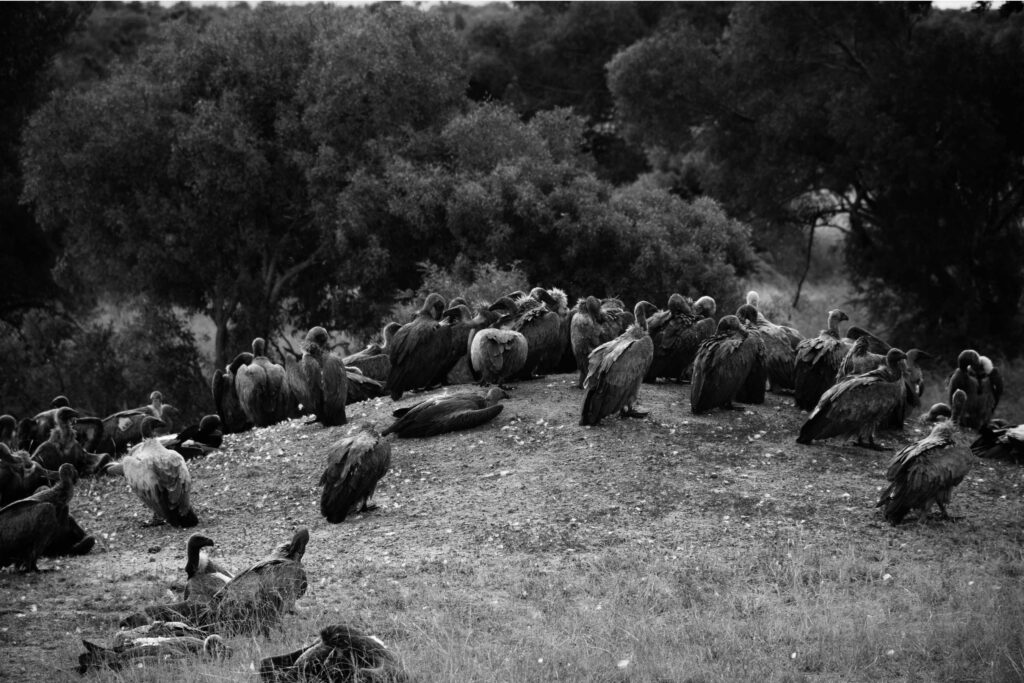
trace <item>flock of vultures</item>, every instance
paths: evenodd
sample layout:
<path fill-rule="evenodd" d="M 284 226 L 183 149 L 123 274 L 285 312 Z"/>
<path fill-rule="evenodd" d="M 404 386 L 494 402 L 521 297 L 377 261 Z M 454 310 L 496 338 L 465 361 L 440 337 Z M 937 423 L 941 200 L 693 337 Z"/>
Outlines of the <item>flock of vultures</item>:
<path fill-rule="evenodd" d="M 759 309 L 755 291 L 735 313 L 716 319 L 715 300 L 672 295 L 663 311 L 643 300 L 629 311 L 620 300 L 585 297 L 571 309 L 563 291 L 536 287 L 528 293 L 514 292 L 474 312 L 466 301 L 430 294 L 411 322 L 387 324 L 380 341 L 344 359 L 330 352 L 331 336 L 320 326 L 306 333 L 301 359 L 278 364 L 267 357 L 263 338 L 213 374 L 211 386 L 217 413 L 182 428 L 176 411 L 154 390 L 147 405 L 101 419 L 82 415 L 62 396 L 35 417 L 0 416 L 0 565 L 35 571 L 38 557 L 89 553 L 95 541 L 68 513 L 79 476 L 120 475 L 154 515 L 150 524 L 196 526 L 187 461 L 220 447 L 223 435 L 306 415 L 328 427 L 346 424 L 346 404 L 388 394 L 396 402 L 406 393 L 446 385 L 479 385 L 490 389 L 446 393 L 394 411 L 395 421 L 380 432 L 365 423 L 329 447 L 321 480 L 321 513 L 333 524 L 355 511 L 367 512 L 377 483 L 389 471 L 393 439 L 430 436 L 480 426 L 498 415 L 515 382 L 555 372 L 579 372 L 580 425 L 597 425 L 607 417 L 644 418 L 638 398 L 644 382 L 690 383 L 690 410 L 704 413 L 764 402 L 766 391 L 792 396 L 796 407 L 810 412 L 796 439 L 801 444 L 837 437 L 855 437 L 857 445 L 878 449 L 876 429 L 901 429 L 908 418 L 933 423 L 929 435 L 894 454 L 878 505 L 891 523 L 898 524 L 912 511 L 923 519 L 935 503 L 945 518 L 952 490 L 965 476 L 977 457 L 1017 456 L 1024 451 L 1024 429 L 991 420 L 1003 389 L 999 373 L 987 357 L 964 349 L 947 382 L 948 400 L 921 414 L 923 350 L 898 350 L 858 326 L 840 327 L 849 318 L 840 310 L 829 311 L 826 328 L 813 337 L 769 321 Z M 180 602 L 150 606 L 125 618 L 111 648 L 86 642 L 79 670 L 142 665 L 187 657 L 222 656 L 229 651 L 223 635 L 269 633 L 306 590 L 306 574 L 301 561 L 310 535 L 304 527 L 252 566 L 235 575 L 202 550 L 214 541 L 195 533 L 187 541 L 187 586 Z M 313 645 L 261 661 L 263 680 L 402 680 L 406 675 L 390 651 L 374 638 L 342 624 L 326 627 Z"/>

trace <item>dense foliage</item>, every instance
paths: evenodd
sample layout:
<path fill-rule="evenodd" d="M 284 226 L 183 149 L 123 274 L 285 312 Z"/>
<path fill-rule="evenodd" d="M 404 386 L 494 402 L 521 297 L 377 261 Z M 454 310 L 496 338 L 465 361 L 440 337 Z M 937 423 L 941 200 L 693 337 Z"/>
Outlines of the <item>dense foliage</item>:
<path fill-rule="evenodd" d="M 13 96 L 3 110 L 3 201 L 15 206 L 2 235 L 9 285 L 2 290 L 4 405 L 25 409 L 72 384 L 65 369 L 95 350 L 105 359 L 80 381 L 110 388 L 93 406 L 97 412 L 143 401 L 151 388 L 188 395 L 200 360 L 178 314 L 206 314 L 214 323 L 213 363 L 221 364 L 253 338 L 318 324 L 365 337 L 431 283 L 488 296 L 499 281 L 559 286 L 574 298 L 589 293 L 663 302 L 670 293 L 713 294 L 728 311 L 740 295 L 738 278 L 754 273 L 762 259 L 802 250 L 811 227 L 845 215 L 849 272 L 879 316 L 903 335 L 938 320 L 947 345 L 1006 340 L 1019 329 L 1024 269 L 1005 256 L 1021 248 L 1024 204 L 1024 82 L 1024 15 L 1013 5 L 967 12 L 934 10 L 922 3 L 527 3 L 437 7 L 296 5 L 218 6 L 36 3 L 14 9 L 25 30 L 3 46 Z M 109 320 L 96 313 L 122 301 L 145 301 L 146 316 Z M 128 340 L 174 360 L 134 364 L 116 349 Z M 41 329 L 54 345 L 17 349 Z M 158 322 L 161 333 L 142 341 L 137 331 Z"/>

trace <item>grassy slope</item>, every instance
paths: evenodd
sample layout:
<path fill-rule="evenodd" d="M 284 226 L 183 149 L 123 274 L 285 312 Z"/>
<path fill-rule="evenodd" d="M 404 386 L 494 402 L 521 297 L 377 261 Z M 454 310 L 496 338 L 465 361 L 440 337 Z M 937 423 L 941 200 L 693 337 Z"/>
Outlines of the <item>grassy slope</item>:
<path fill-rule="evenodd" d="M 199 529 L 218 542 L 216 554 L 240 569 L 304 524 L 312 530 L 305 561 L 311 584 L 295 615 L 270 640 L 235 638 L 236 656 L 221 664 L 129 672 L 116 680 L 252 680 L 251 662 L 310 640 L 320 624 L 345 619 L 377 633 L 396 649 L 419 681 L 624 681 L 839 680 L 1002 681 L 1024 678 L 1024 650 L 1018 628 L 1024 617 L 1021 472 L 1011 465 L 982 461 L 954 494 L 953 509 L 964 520 L 889 527 L 873 508 L 887 456 L 836 444 L 802 447 L 792 440 L 803 416 L 779 396 L 742 414 L 690 415 L 687 385 L 644 386 L 642 397 L 652 416 L 645 421 L 610 420 L 596 428 L 577 427 L 580 395 L 567 374 L 520 385 L 496 421 L 477 431 L 394 444 L 393 468 L 377 493 L 381 510 L 332 527 L 318 515 L 318 480 L 326 446 L 347 431 L 291 422 L 229 438 L 223 452 L 192 464 Z M 42 565 L 60 569 L 36 575 L 0 574 L 0 673 L 24 682 L 70 680 L 82 637 L 108 642 L 120 617 L 143 603 L 169 601 L 183 580 L 185 530 L 139 527 L 148 516 L 119 479 L 84 481 L 73 503 L 73 514 L 102 540 L 92 555 Z M 389 423 L 390 399 L 351 407 L 350 418 Z"/>

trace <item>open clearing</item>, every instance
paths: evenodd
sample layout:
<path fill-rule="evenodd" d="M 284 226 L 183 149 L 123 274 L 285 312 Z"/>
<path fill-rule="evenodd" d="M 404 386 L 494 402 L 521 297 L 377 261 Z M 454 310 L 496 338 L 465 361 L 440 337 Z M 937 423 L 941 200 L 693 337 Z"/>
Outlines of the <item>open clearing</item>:
<path fill-rule="evenodd" d="M 1016 465 L 982 460 L 954 493 L 951 512 L 964 519 L 888 526 L 873 507 L 889 455 L 834 443 L 804 447 L 793 440 L 805 416 L 778 395 L 744 412 L 689 413 L 689 385 L 645 385 L 640 393 L 647 420 L 608 419 L 598 427 L 577 426 L 580 399 L 571 374 L 519 384 L 497 420 L 477 430 L 427 439 L 394 441 L 392 466 L 375 496 L 380 510 L 331 526 L 319 514 L 319 487 L 325 447 L 349 431 L 294 421 L 226 438 L 223 451 L 190 463 L 200 524 L 195 530 L 141 527 L 150 515 L 119 478 L 82 480 L 71 512 L 99 542 L 90 556 L 41 561 L 42 574 L 0 574 L 0 679 L 18 681 L 74 681 L 81 637 L 108 644 L 122 616 L 146 604 L 172 601 L 184 585 L 184 542 L 193 530 L 215 539 L 214 554 L 239 571 L 304 525 L 312 535 L 304 558 L 310 590 L 272 638 L 234 638 L 231 660 L 91 677 L 104 680 L 222 681 L 255 679 L 252 662 L 310 641 L 321 624 L 346 620 L 379 635 L 398 653 L 417 681 L 861 681 L 1024 681 L 1024 552 L 1021 545 L 1024 478 Z M 372 420 L 380 429 L 391 422 L 389 398 L 349 406 L 349 421 Z M 882 442 L 900 446 L 921 435 L 912 424 L 903 435 L 881 434 Z M 408 394 L 398 405 L 409 405 L 423 396 Z"/>

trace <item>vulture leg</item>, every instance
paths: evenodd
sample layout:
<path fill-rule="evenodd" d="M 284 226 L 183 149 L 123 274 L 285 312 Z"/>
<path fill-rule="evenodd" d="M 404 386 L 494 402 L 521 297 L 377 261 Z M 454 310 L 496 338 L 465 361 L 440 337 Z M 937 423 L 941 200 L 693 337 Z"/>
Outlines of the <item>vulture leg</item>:
<path fill-rule="evenodd" d="M 625 418 L 636 418 L 640 419 L 645 418 L 649 415 L 649 412 L 641 411 L 636 410 L 633 406 L 628 406 L 620 411 L 621 416 Z"/>
<path fill-rule="evenodd" d="M 142 524 L 142 527 L 150 527 L 161 526 L 167 522 L 161 517 L 158 514 L 154 513 L 152 518 L 149 521 Z"/>

